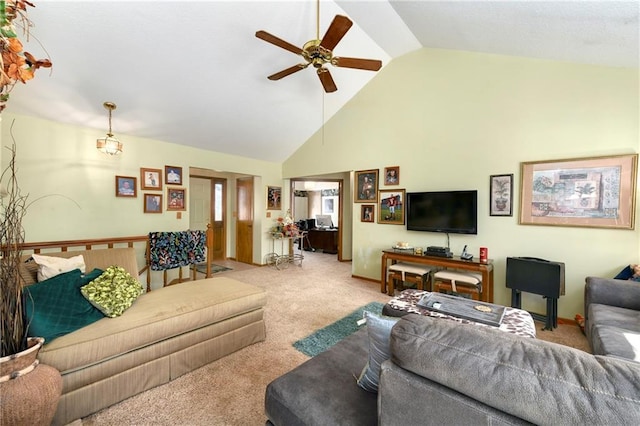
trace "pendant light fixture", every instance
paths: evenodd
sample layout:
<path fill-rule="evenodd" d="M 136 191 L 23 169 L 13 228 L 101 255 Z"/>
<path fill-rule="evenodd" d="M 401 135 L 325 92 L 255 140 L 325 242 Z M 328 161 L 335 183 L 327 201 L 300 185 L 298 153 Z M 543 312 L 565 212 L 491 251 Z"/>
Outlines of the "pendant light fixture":
<path fill-rule="evenodd" d="M 116 138 L 114 136 L 112 132 L 112 111 L 116 108 L 116 104 L 112 102 L 104 102 L 103 105 L 109 112 L 109 130 L 106 136 L 102 138 L 98 138 L 96 144 L 96 148 L 100 151 L 106 154 L 114 156 L 122 153 L 123 144 Z"/>

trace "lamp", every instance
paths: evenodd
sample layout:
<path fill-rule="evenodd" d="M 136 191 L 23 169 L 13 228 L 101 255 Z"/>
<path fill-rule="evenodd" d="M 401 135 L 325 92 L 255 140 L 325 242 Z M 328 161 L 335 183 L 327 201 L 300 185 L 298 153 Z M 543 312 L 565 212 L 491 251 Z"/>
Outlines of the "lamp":
<path fill-rule="evenodd" d="M 112 111 L 116 108 L 116 104 L 112 102 L 104 102 L 103 105 L 109 112 L 109 130 L 106 136 L 102 138 L 98 138 L 96 144 L 96 148 L 100 151 L 106 154 L 112 155 L 119 155 L 122 151 L 123 145 L 112 133 L 112 128 L 111 124 L 112 116 Z"/>

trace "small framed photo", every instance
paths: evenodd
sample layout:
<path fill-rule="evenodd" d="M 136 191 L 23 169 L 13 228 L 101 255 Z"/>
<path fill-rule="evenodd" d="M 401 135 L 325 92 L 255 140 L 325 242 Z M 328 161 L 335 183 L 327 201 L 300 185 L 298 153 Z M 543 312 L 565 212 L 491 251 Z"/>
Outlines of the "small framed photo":
<path fill-rule="evenodd" d="M 378 215 L 378 223 L 383 224 L 394 224 L 403 225 L 405 222 L 404 216 L 405 193 L 405 189 L 399 189 L 395 190 L 379 190 Z"/>
<path fill-rule="evenodd" d="M 339 196 L 324 196 L 326 197 L 322 197 L 322 214 L 332 214 L 337 213 L 338 197 Z"/>
<path fill-rule="evenodd" d="M 391 185 L 399 185 L 399 166 L 395 166 L 391 167 L 386 167 L 384 170 L 384 184 L 388 186 Z"/>
<path fill-rule="evenodd" d="M 133 198 L 137 197 L 137 188 L 136 177 L 124 176 L 115 176 L 115 193 L 116 197 L 129 197 Z"/>
<path fill-rule="evenodd" d="M 364 204 L 362 205 L 361 206 L 361 222 L 374 222 L 374 218 L 375 206 L 374 204 Z"/>
<path fill-rule="evenodd" d="M 160 169 L 142 168 L 140 169 L 141 189 L 144 190 L 162 190 L 162 172 Z"/>
<path fill-rule="evenodd" d="M 501 175 L 490 175 L 490 216 L 513 216 L 513 174 L 505 174 Z"/>
<path fill-rule="evenodd" d="M 182 188 L 167 188 L 167 196 L 168 200 L 167 207 L 167 211 L 186 211 L 186 189 Z"/>
<path fill-rule="evenodd" d="M 162 200 L 163 196 L 160 194 L 154 194 L 144 193 L 144 213 L 162 213 Z"/>
<path fill-rule="evenodd" d="M 358 203 L 361 202 L 377 202 L 378 200 L 377 196 L 378 184 L 378 175 L 379 169 L 372 170 L 356 171 L 355 174 L 355 182 L 356 190 L 354 194 L 354 202 Z"/>
<path fill-rule="evenodd" d="M 182 174 L 182 167 L 170 166 L 165 166 L 165 180 L 166 184 L 177 185 L 183 185 Z"/>
<path fill-rule="evenodd" d="M 267 186 L 267 210 L 281 210 L 281 196 L 282 188 L 274 186 Z"/>

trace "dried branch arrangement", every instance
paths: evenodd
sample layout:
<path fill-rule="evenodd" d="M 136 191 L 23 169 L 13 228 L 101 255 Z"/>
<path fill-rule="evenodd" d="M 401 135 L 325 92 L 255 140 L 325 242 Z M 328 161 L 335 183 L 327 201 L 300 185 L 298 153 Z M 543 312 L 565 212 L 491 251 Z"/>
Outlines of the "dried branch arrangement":
<path fill-rule="evenodd" d="M 22 285 L 19 275 L 19 265 L 21 258 L 21 249 L 25 238 L 22 220 L 26 212 L 28 195 L 22 195 L 16 177 L 16 147 L 14 142 L 11 147 L 7 147 L 11 152 L 9 165 L 0 176 L 0 247 L 1 251 L 0 266 L 0 319 L 1 357 L 11 355 L 26 349 L 26 324 L 23 310 Z"/>

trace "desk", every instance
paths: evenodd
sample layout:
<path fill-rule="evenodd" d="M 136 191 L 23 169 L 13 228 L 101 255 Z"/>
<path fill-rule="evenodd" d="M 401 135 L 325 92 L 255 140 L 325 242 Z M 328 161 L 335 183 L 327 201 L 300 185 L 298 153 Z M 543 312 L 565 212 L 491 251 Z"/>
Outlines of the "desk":
<path fill-rule="evenodd" d="M 317 229 L 313 229 L 308 231 L 308 240 L 310 245 L 313 249 L 317 250 L 321 249 L 324 253 L 328 253 L 335 254 L 338 252 L 338 230 L 336 229 L 323 230 Z"/>
<path fill-rule="evenodd" d="M 390 249 L 383 251 L 381 263 L 381 293 L 387 293 L 387 269 L 389 260 L 393 263 L 401 261 L 435 266 L 447 268 L 452 268 L 477 272 L 481 273 L 483 290 L 481 296 L 481 300 L 486 302 L 493 303 L 493 266 L 491 258 L 486 262 L 481 262 L 474 260 L 464 260 L 457 256 L 450 258 L 414 254 L 411 250 L 396 250 Z"/>

